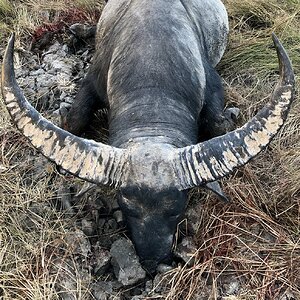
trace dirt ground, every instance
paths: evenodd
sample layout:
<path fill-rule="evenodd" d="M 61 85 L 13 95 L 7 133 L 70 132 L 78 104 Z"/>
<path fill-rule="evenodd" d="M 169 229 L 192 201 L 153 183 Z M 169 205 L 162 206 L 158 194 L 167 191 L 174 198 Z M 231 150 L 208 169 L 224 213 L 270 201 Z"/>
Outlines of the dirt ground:
<path fill-rule="evenodd" d="M 201 188 L 192 189 L 186 217 L 179 228 L 180 236 L 175 252 L 176 256 L 172 266 L 161 266 L 156 276 L 151 277 L 142 270 L 126 232 L 115 198 L 115 191 L 107 188 L 91 186 L 63 172 L 40 155 L 12 125 L 2 100 L 0 103 L 0 299 L 196 299 L 265 299 L 292 300 L 300 297 L 300 104 L 296 98 L 284 127 L 266 150 L 247 165 L 221 181 L 222 187 L 232 201 L 225 203 Z M 11 30 L 18 32 L 15 59 L 17 79 L 31 103 L 47 118 L 58 124 L 60 111 L 69 107 L 94 54 L 92 31 L 105 3 L 100 1 L 17 1 L 13 3 L 1 0 L 0 5 L 0 50 L 1 56 Z M 267 102 L 278 79 L 278 65 L 274 48 L 271 41 L 271 32 L 275 31 L 283 42 L 292 60 L 297 80 L 300 69 L 300 4 L 299 0 L 241 1 L 226 0 L 225 5 L 229 13 L 231 30 L 227 51 L 218 69 L 223 79 L 226 95 L 226 105 L 238 107 L 241 111 L 238 122 L 241 126 Z M 95 117 L 86 136 L 105 142 L 108 136 L 106 111 L 101 111 Z"/>

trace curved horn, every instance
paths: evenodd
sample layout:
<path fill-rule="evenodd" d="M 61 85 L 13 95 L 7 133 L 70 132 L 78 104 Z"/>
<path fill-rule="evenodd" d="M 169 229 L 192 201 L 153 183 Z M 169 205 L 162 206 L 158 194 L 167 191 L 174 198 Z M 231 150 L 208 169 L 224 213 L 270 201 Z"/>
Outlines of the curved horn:
<path fill-rule="evenodd" d="M 4 101 L 13 121 L 21 132 L 25 135 L 32 145 L 36 148 L 47 158 L 59 165 L 67 171 L 85 180 L 98 184 L 108 184 L 116 186 L 120 184 L 121 169 L 125 162 L 124 152 L 123 150 L 89 140 L 80 138 L 56 126 L 41 116 L 29 103 L 23 94 L 16 81 L 15 77 L 13 60 L 14 44 L 14 33 L 10 39 L 4 56 L 2 70 L 2 93 Z"/>
<path fill-rule="evenodd" d="M 270 103 L 263 108 L 247 123 L 242 127 L 226 134 L 198 144 L 175 150 L 175 168 L 177 173 L 178 185 L 181 189 L 185 189 L 204 184 L 204 183 L 214 181 L 229 174 L 237 167 L 244 165 L 266 147 L 282 126 L 287 117 L 289 109 L 294 97 L 294 76 L 291 63 L 285 50 L 277 37 L 273 34 L 273 39 L 277 52 L 280 69 L 280 79 L 272 95 Z"/>

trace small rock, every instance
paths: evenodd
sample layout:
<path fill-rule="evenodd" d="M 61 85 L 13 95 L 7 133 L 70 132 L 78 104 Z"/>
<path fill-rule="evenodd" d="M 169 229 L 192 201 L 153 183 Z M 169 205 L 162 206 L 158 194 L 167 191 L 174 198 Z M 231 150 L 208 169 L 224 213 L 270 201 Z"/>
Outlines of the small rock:
<path fill-rule="evenodd" d="M 148 299 L 142 295 L 136 295 L 132 297 L 131 300 L 139 300 Z"/>
<path fill-rule="evenodd" d="M 89 50 L 86 50 L 81 56 L 82 59 L 87 62 L 91 59 L 91 54 Z"/>
<path fill-rule="evenodd" d="M 117 201 L 116 197 L 112 197 L 114 198 L 103 198 L 102 200 L 104 204 L 108 209 L 109 214 L 110 213 L 116 210 L 119 210 L 120 209 Z"/>
<path fill-rule="evenodd" d="M 164 275 L 159 273 L 155 276 L 155 277 L 153 281 L 153 291 L 160 294 L 163 293 L 168 290 L 168 288 L 167 279 L 164 279 Z"/>
<path fill-rule="evenodd" d="M 105 225 L 106 221 L 106 219 L 104 218 L 99 218 L 97 225 L 99 226 L 97 226 L 99 231 L 101 232 L 103 229 Z"/>
<path fill-rule="evenodd" d="M 104 249 L 97 245 L 95 248 L 94 253 L 94 260 L 95 258 L 94 265 L 94 274 L 98 275 L 96 276 L 100 276 L 102 275 L 107 271 L 110 266 L 110 262 L 111 258 L 110 252 Z"/>
<path fill-rule="evenodd" d="M 36 91 L 35 82 L 35 78 L 30 76 L 25 76 L 18 79 L 19 84 L 23 89 L 24 87 L 24 92 L 26 92 L 30 89 L 32 91 Z"/>
<path fill-rule="evenodd" d="M 174 254 L 179 258 L 183 259 L 184 262 L 189 266 L 193 266 L 195 261 L 194 256 L 195 252 L 197 251 L 197 247 L 194 244 L 191 237 L 185 237 L 179 245 L 178 243 L 176 250 Z"/>
<path fill-rule="evenodd" d="M 237 295 L 240 288 L 240 284 L 238 280 L 234 279 L 233 280 L 233 281 L 228 284 L 225 284 L 223 285 L 224 293 L 227 297 L 228 296 Z"/>
<path fill-rule="evenodd" d="M 31 76 L 39 76 L 45 73 L 45 71 L 41 68 L 38 69 L 33 71 L 32 71 L 28 74 Z"/>
<path fill-rule="evenodd" d="M 71 250 L 73 254 L 78 254 L 83 256 L 87 258 L 91 251 L 91 245 L 87 237 L 81 230 L 77 229 L 75 229 L 75 231 L 67 233 L 65 237 L 65 240 L 67 244 L 69 249 Z"/>
<path fill-rule="evenodd" d="M 122 212 L 120 211 L 122 210 L 116 210 L 113 214 L 113 216 L 117 223 L 122 226 L 124 221 Z"/>
<path fill-rule="evenodd" d="M 109 299 L 107 300 L 123 300 L 124 298 L 120 295 L 112 295 L 114 296 L 109 296 Z"/>
<path fill-rule="evenodd" d="M 113 299 L 117 300 L 120 299 L 118 295 L 119 293 L 118 291 L 120 290 L 122 286 L 119 282 L 115 281 L 97 281 L 91 285 L 91 289 L 92 293 L 96 299 L 102 299 L 99 297 L 106 295 L 107 297 L 107 299 Z"/>
<path fill-rule="evenodd" d="M 107 225 L 107 230 L 110 231 L 116 231 L 118 229 L 118 225 L 115 219 L 111 218 L 113 219 L 109 219 L 107 222 L 106 227 Z"/>
<path fill-rule="evenodd" d="M 87 39 L 95 37 L 96 31 L 96 26 L 87 25 L 78 23 L 77 23 L 70 26 L 69 29 L 73 34 L 79 38 L 83 39 Z"/>
<path fill-rule="evenodd" d="M 65 109 L 70 109 L 71 105 L 70 103 L 63 102 L 61 103 L 60 104 L 60 110 L 64 109 L 67 108 Z"/>
<path fill-rule="evenodd" d="M 109 281 L 107 282 L 100 281 L 93 284 L 91 288 L 92 294 L 95 298 L 97 300 L 108 300 L 109 298 L 109 294 L 110 296 L 113 292 L 112 282 Z"/>
<path fill-rule="evenodd" d="M 201 282 L 198 283 L 198 287 L 197 292 L 196 290 L 191 298 L 191 300 L 203 300 L 212 299 L 213 291 L 212 293 L 213 289 L 212 286 L 206 285 L 206 284 L 203 280 L 201 284 Z M 219 297 L 218 292 L 216 296 Z M 215 299 L 214 297 L 213 299 Z"/>
<path fill-rule="evenodd" d="M 67 212 L 68 214 L 73 215 L 75 213 L 71 204 L 72 199 L 71 195 L 70 188 L 65 186 L 66 185 L 63 185 L 58 189 L 57 194 L 57 199 L 59 202 L 60 209 Z"/>
<path fill-rule="evenodd" d="M 53 87 L 57 85 L 57 77 L 47 73 L 43 73 L 45 74 L 42 74 L 37 77 L 35 77 L 36 79 L 36 85 L 37 91 L 39 94 L 40 95 L 48 93 L 49 90 Z M 40 89 L 43 88 L 42 90 Z"/>
<path fill-rule="evenodd" d="M 81 290 L 83 287 L 82 293 L 86 289 L 88 289 L 89 283 L 91 281 L 91 277 L 89 271 L 80 264 L 76 263 L 75 259 L 66 258 L 68 259 L 59 259 L 55 260 L 51 266 L 50 273 L 56 276 L 55 289 L 58 295 L 59 295 L 59 299 L 66 300 L 74 300 L 79 299 L 78 285 L 80 281 Z"/>
<path fill-rule="evenodd" d="M 72 105 L 74 101 L 73 97 L 70 97 L 68 96 L 64 98 L 64 102 L 67 104 L 68 104 Z"/>
<path fill-rule="evenodd" d="M 152 280 L 148 280 L 145 284 L 145 291 L 146 293 L 150 293 L 152 291 L 153 287 L 153 281 Z"/>
<path fill-rule="evenodd" d="M 163 264 L 159 264 L 157 268 L 157 272 L 162 274 L 170 271 L 174 268 L 173 267 L 169 265 Z"/>
<path fill-rule="evenodd" d="M 139 259 L 135 252 L 133 245 L 130 241 L 124 238 L 121 238 L 116 241 L 113 244 L 110 251 L 112 258 L 112 263 L 115 275 L 119 282 L 126 286 L 132 285 L 142 280 L 146 277 L 146 272 L 142 268 L 139 262 Z"/>
<path fill-rule="evenodd" d="M 86 220 L 88 219 L 84 218 L 81 221 L 81 228 L 85 235 L 87 235 L 89 237 L 94 236 L 96 233 L 97 226 L 96 226 L 95 222 L 91 220 Z"/>
<path fill-rule="evenodd" d="M 201 225 L 200 222 L 201 224 L 199 217 L 199 212 L 195 206 L 191 206 L 190 208 L 189 206 L 185 214 L 188 221 L 187 223 L 188 227 L 188 231 L 190 235 L 195 235 L 198 231 Z"/>

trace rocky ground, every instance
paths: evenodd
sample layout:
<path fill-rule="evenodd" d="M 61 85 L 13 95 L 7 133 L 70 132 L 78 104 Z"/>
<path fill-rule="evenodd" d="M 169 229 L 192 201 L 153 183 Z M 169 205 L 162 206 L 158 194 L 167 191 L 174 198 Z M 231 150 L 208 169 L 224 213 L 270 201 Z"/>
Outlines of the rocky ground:
<path fill-rule="evenodd" d="M 175 260 L 171 266 L 160 265 L 156 275 L 147 274 L 140 264 L 131 241 L 126 236 L 122 215 L 114 196 L 114 192 L 96 186 L 68 181 L 68 175 L 64 173 L 57 188 L 57 197 L 53 200 L 53 204 L 58 210 L 62 210 L 72 221 L 72 225 L 62 240 L 58 242 L 60 251 L 55 251 L 49 272 L 57 275 L 55 288 L 61 299 L 95 299 L 99 300 L 110 299 L 164 299 L 170 288 L 170 281 L 173 275 L 172 270 L 186 266 L 192 267 L 194 262 L 194 256 L 197 250 L 188 234 L 194 234 L 197 229 L 197 216 L 195 207 L 191 207 L 187 213 L 188 226 L 182 226 L 181 231 L 175 253 Z M 55 123 L 59 124 L 61 115 L 70 107 L 79 85 L 87 70 L 92 58 L 94 50 L 93 40 L 89 35 L 93 28 L 85 25 L 75 24 L 67 34 L 43 42 L 43 50 L 27 51 L 20 49 L 16 49 L 16 72 L 17 80 L 32 104 L 49 119 Z M 221 299 L 236 299 L 231 297 L 238 294 L 241 288 L 240 280 L 232 276 L 220 277 L 221 283 L 217 297 Z M 30 207 L 31 215 L 24 215 L 23 223 L 31 230 L 35 225 L 34 218 L 42 217 L 51 208 L 35 204 Z M 208 279 L 203 278 L 203 282 L 198 283 L 199 291 L 195 294 L 194 299 L 208 299 L 211 295 L 213 287 L 209 283 Z M 48 161 L 41 157 L 35 161 L 32 173 L 33 180 L 37 180 L 41 173 L 47 167 Z M 78 280 L 85 283 L 86 289 L 83 296 L 78 294 Z M 100 137 L 94 132 L 95 137 L 105 142 L 107 132 L 104 123 Z M 98 118 L 106 120 L 106 112 L 102 112 Z"/>

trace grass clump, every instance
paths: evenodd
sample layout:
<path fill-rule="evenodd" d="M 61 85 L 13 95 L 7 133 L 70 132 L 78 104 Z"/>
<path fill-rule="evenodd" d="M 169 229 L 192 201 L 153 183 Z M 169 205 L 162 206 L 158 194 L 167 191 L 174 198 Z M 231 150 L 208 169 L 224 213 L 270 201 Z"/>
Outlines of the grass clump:
<path fill-rule="evenodd" d="M 207 299 L 218 299 L 220 288 L 226 279 L 231 277 L 238 278 L 241 286 L 236 295 L 228 295 L 227 299 L 251 300 L 281 299 L 289 291 L 296 299 L 300 299 L 300 141 L 300 101 L 296 98 L 286 123 L 268 148 L 252 162 L 222 181 L 223 187 L 232 202 L 225 204 L 197 189 L 192 192 L 193 202 L 191 206 L 197 215 L 197 231 L 193 237 L 198 250 L 193 254 L 194 261 L 192 265 L 181 265 L 166 274 L 157 285 L 166 287 L 162 299 L 198 299 L 206 291 Z M 63 241 L 71 226 L 68 217 L 58 212 L 50 206 L 61 180 L 51 166 L 46 164 L 37 177 L 33 178 L 34 161 L 38 156 L 11 124 L 2 102 L 0 103 L 0 298 L 7 299 L 58 299 L 59 295 L 54 287 L 60 279 L 53 270 L 54 258 L 65 257 Z M 273 31 L 277 34 L 290 55 L 296 75 L 300 73 L 300 0 L 245 0 L 241 1 L 225 0 L 225 5 L 229 13 L 231 30 L 228 49 L 218 69 L 224 79 L 227 104 L 237 106 L 241 109 L 240 125 L 244 123 L 256 113 L 267 101 L 278 79 L 278 60 L 270 37 Z M 45 21 L 53 22 L 56 16 L 68 7 L 85 10 L 91 17 L 95 6 L 101 11 L 103 1 L 87 0 L 63 1 L 26 0 L 12 3 L 4 0 L 0 1 L 1 28 L 17 31 L 22 38 L 27 36 Z M 74 271 L 75 290 L 83 294 L 87 292 L 84 285 Z M 65 264 L 71 264 L 71 260 L 64 260 Z"/>
<path fill-rule="evenodd" d="M 13 15 L 13 7 L 9 1 L 7 0 L 0 0 L 0 16 L 1 18 L 5 18 L 5 17 Z"/>
<path fill-rule="evenodd" d="M 10 27 L 9 24 L 11 24 L 13 19 L 15 15 L 15 12 L 12 4 L 7 0 L 0 0 L 0 39 L 2 39 L 6 37 L 8 32 L 10 31 Z"/>
<path fill-rule="evenodd" d="M 299 1 L 292 1 L 292 3 L 287 3 L 287 1 L 280 1 L 276 0 L 268 1 L 249 0 L 236 2 L 231 0 L 224 1 L 230 17 L 231 30 L 228 50 L 221 63 L 221 68 L 225 70 L 227 74 L 232 74 L 255 71 L 263 78 L 267 74 L 278 71 L 278 65 L 274 48 L 272 44 L 271 35 L 274 31 L 284 45 L 288 45 L 287 50 L 292 59 L 293 64 L 295 68 L 300 68 L 300 58 L 298 54 L 300 49 L 299 22 L 300 5 Z"/>

